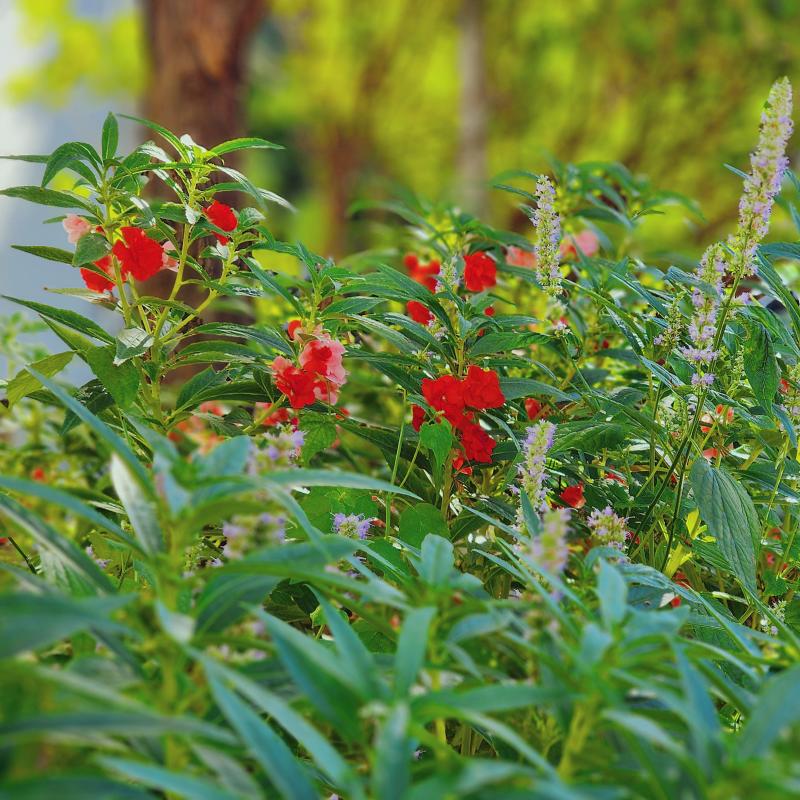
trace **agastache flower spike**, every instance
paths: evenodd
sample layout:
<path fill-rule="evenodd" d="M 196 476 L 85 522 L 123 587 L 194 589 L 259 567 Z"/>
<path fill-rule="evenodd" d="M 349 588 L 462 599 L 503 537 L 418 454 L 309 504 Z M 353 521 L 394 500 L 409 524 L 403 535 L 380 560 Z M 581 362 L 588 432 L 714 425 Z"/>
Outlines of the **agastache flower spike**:
<path fill-rule="evenodd" d="M 543 511 L 547 510 L 546 497 L 546 491 L 543 485 L 545 476 L 545 462 L 546 454 L 553 442 L 556 426 L 552 423 L 543 420 L 527 429 L 527 436 L 524 442 L 524 458 L 522 463 L 518 466 L 521 486 L 528 496 L 533 507 L 538 510 Z M 524 527 L 520 519 L 520 528 Z"/>
<path fill-rule="evenodd" d="M 566 539 L 571 512 L 566 508 L 555 508 L 544 513 L 542 520 L 542 529 L 540 535 L 532 539 L 530 547 L 530 554 L 534 563 L 550 573 L 556 575 L 562 572 L 567 563 L 569 553 Z"/>
<path fill-rule="evenodd" d="M 731 272 L 735 278 L 741 278 L 756 272 L 755 258 L 756 248 L 768 231 L 771 213 L 775 197 L 780 191 L 782 179 L 788 166 L 788 160 L 785 154 L 787 143 L 793 129 L 792 114 L 792 88 L 787 78 L 782 78 L 772 86 L 762 118 L 758 145 L 750 160 L 752 170 L 744 182 L 744 189 L 739 206 L 739 217 L 737 229 L 728 239 L 728 246 L 733 253 Z"/>
<path fill-rule="evenodd" d="M 539 281 L 548 292 L 555 295 L 562 292 L 560 269 L 559 271 L 561 230 L 560 219 L 554 205 L 555 193 L 553 185 L 546 176 L 540 176 L 536 186 L 537 207 L 533 214 L 532 220 L 535 227 L 534 252 L 536 257 L 536 270 Z"/>
<path fill-rule="evenodd" d="M 592 545 L 597 546 L 611 547 L 623 551 L 625 546 L 626 538 L 626 527 L 627 520 L 618 516 L 609 505 L 604 510 L 594 509 L 586 520 L 592 535 Z"/>
<path fill-rule="evenodd" d="M 691 300 L 694 309 L 694 313 L 688 327 L 688 331 L 693 346 L 683 348 L 682 352 L 687 359 L 698 365 L 697 371 L 692 378 L 692 385 L 710 386 L 714 379 L 712 373 L 706 373 L 704 368 L 713 363 L 719 354 L 714 345 L 717 334 L 717 322 L 723 278 L 726 270 L 726 255 L 722 244 L 714 244 L 708 248 L 701 259 L 697 272 L 698 279 L 708 286 L 706 290 L 697 287 L 693 289 Z"/>

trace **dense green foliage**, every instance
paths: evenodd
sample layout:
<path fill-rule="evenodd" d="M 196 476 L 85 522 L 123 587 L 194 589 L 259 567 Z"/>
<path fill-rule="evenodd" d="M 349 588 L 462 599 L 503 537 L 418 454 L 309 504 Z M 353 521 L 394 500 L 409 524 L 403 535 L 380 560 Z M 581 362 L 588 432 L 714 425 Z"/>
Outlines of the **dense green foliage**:
<path fill-rule="evenodd" d="M 116 311 L 120 329 L 104 329 L 82 314 L 17 298 L 64 342 L 60 353 L 31 355 L 7 328 L 17 370 L 6 383 L 0 467 L 0 681 L 0 798 L 404 798 L 784 798 L 800 792 L 800 637 L 797 425 L 800 421 L 800 305 L 780 277 L 783 262 L 800 259 L 798 243 L 763 241 L 790 131 L 791 90 L 785 80 L 773 86 L 735 230 L 725 242 L 710 246 L 694 274 L 635 259 L 639 221 L 680 197 L 660 193 L 616 164 L 559 165 L 552 179 L 529 173 L 506 174 L 502 184 L 534 222 L 532 238 L 494 228 L 455 208 L 408 200 L 360 210 L 399 218 L 392 254 L 362 253 L 338 263 L 271 235 L 264 204 L 283 201 L 224 164 L 229 152 L 275 147 L 254 137 L 206 148 L 148 122 L 156 140 L 119 155 L 117 119 L 109 114 L 98 147 L 69 142 L 48 156 L 22 156 L 43 166 L 42 185 L 5 188 L 0 194 L 52 207 L 75 249 L 19 244 L 13 257 L 22 269 L 38 257 L 64 263 L 64 293 Z M 255 301 L 271 324 L 204 319 L 211 304 L 230 298 Z M 166 268 L 176 274 L 169 298 L 148 295 L 147 279 Z M 73 388 L 62 374 L 70 362 L 82 362 L 91 379 Z M 273 269 L 276 256 L 297 260 L 301 277 Z M 193 307 L 183 302 L 187 285 L 204 298 Z M 220 201 L 234 192 L 244 200 L 236 211 Z M 143 191 L 155 181 L 168 201 Z"/>

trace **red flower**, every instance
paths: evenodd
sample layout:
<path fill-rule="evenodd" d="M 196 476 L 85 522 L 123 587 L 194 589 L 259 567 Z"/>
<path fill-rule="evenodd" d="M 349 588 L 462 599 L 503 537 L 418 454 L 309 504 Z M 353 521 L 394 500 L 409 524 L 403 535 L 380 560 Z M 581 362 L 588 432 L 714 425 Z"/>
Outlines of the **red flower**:
<path fill-rule="evenodd" d="M 492 306 L 488 306 L 488 307 L 484 309 L 484 315 L 489 316 L 487 317 L 492 317 L 496 314 L 494 307 Z"/>
<path fill-rule="evenodd" d="M 231 232 L 237 228 L 237 217 L 232 207 L 215 200 L 205 209 L 206 216 L 212 224 L 224 231 Z M 213 234 L 221 244 L 226 244 L 229 238 L 215 232 Z"/>
<path fill-rule="evenodd" d="M 567 505 L 574 508 L 582 508 L 586 503 L 583 492 L 583 484 L 579 484 L 569 486 L 563 490 L 559 496 L 562 502 Z"/>
<path fill-rule="evenodd" d="M 496 441 L 490 436 L 477 424 L 465 420 L 459 427 L 460 433 L 460 440 L 466 456 L 470 460 L 485 463 L 490 463 L 492 458 L 492 453 L 496 445 Z"/>
<path fill-rule="evenodd" d="M 464 410 L 465 406 L 463 386 L 459 380 L 451 375 L 446 375 L 436 379 L 430 379 L 426 378 L 422 380 L 422 393 L 425 399 L 431 407 L 444 413 L 446 419 L 456 426 L 464 419 Z"/>
<path fill-rule="evenodd" d="M 46 476 L 43 467 L 35 467 L 30 474 L 31 479 L 38 482 L 43 482 Z"/>
<path fill-rule="evenodd" d="M 542 410 L 542 404 L 536 398 L 525 398 L 524 404 L 527 416 L 529 420 L 536 420 Z"/>
<path fill-rule="evenodd" d="M 295 340 L 295 334 L 298 328 L 300 328 L 302 324 L 301 320 L 297 319 L 293 319 L 288 322 L 287 327 L 287 333 L 290 339 Z"/>
<path fill-rule="evenodd" d="M 413 280 L 425 286 L 431 291 L 435 291 L 436 283 L 435 275 L 439 274 L 440 268 L 440 262 L 434 258 L 426 264 L 420 262 L 418 257 L 412 253 L 408 253 L 403 260 L 404 266 L 408 269 L 409 275 Z"/>
<path fill-rule="evenodd" d="M 453 469 L 457 474 L 472 475 L 473 471 L 472 467 L 465 467 L 465 458 L 459 454 L 454 456 L 452 463 Z"/>
<path fill-rule="evenodd" d="M 463 382 L 463 394 L 466 405 L 478 409 L 498 408 L 504 406 L 505 398 L 500 387 L 497 373 L 489 369 L 484 370 L 472 364 L 468 369 L 467 375 Z"/>
<path fill-rule="evenodd" d="M 114 244 L 112 251 L 120 263 L 123 276 L 129 273 L 137 280 L 144 281 L 156 274 L 162 268 L 164 251 L 161 245 L 146 235 L 144 231 L 135 227 L 123 227 L 121 231 L 123 239 Z"/>
<path fill-rule="evenodd" d="M 484 252 L 478 252 L 476 253 L 464 256 L 465 265 L 464 274 L 465 286 L 468 291 L 479 292 L 492 287 L 496 285 L 496 278 L 497 270 L 495 262 Z"/>
<path fill-rule="evenodd" d="M 272 363 L 272 367 L 276 388 L 286 395 L 292 408 L 300 409 L 315 402 L 316 398 L 315 389 L 324 388 L 324 382 L 317 380 L 313 374 L 298 368 L 282 356 L 278 356 Z"/>
<path fill-rule="evenodd" d="M 87 288 L 92 291 L 99 293 L 110 291 L 114 288 L 114 283 L 111 262 L 111 257 L 108 255 L 93 263 L 109 277 L 107 278 L 89 269 L 80 268 L 80 274 Z"/>
<path fill-rule="evenodd" d="M 411 300 L 406 305 L 406 310 L 410 318 L 421 325 L 427 326 L 434 318 L 433 314 L 419 301 Z"/>
<path fill-rule="evenodd" d="M 424 421 L 426 414 L 425 409 L 418 405 L 412 405 L 412 426 L 415 431 L 419 432 Z"/>

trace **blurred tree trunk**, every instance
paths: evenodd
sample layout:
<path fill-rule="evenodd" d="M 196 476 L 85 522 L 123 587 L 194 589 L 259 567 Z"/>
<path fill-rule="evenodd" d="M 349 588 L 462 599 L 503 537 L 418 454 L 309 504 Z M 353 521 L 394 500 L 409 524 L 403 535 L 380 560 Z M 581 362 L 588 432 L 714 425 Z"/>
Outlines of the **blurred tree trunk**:
<path fill-rule="evenodd" d="M 486 68 L 484 44 L 484 0 L 462 0 L 459 17 L 460 42 L 459 53 L 459 71 L 461 83 L 460 104 L 460 131 L 458 169 L 461 196 L 467 210 L 482 217 L 487 211 L 487 141 L 488 101 L 486 85 Z"/>
<path fill-rule="evenodd" d="M 143 0 L 145 35 L 150 57 L 150 72 L 144 105 L 144 115 L 179 134 L 188 133 L 200 144 L 207 147 L 244 134 L 242 97 L 247 46 L 267 8 L 264 0 Z"/>
<path fill-rule="evenodd" d="M 180 135 L 187 133 L 199 144 L 210 147 L 226 140 L 242 136 L 246 133 L 243 105 L 247 48 L 266 9 L 267 0 L 142 0 L 145 39 L 149 52 L 149 75 L 143 103 L 143 115 Z M 163 297 L 169 294 L 175 276 L 169 272 L 161 272 L 147 283 L 146 293 Z M 198 287 L 190 286 L 181 290 L 180 299 L 190 304 L 197 304 L 206 293 Z M 211 310 L 203 316 L 206 321 L 225 318 L 244 322 L 242 313 L 224 314 Z M 179 370 L 171 377 L 176 381 L 183 379 L 192 371 Z M 236 167 L 236 152 L 226 156 L 226 164 Z"/>

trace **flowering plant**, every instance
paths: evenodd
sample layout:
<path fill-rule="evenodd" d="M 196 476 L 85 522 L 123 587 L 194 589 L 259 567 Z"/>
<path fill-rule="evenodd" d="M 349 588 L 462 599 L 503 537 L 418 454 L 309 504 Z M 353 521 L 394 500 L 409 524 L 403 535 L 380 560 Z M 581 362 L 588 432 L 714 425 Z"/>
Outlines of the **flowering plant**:
<path fill-rule="evenodd" d="M 647 255 L 636 235 L 641 219 L 680 198 L 653 189 L 618 165 L 555 165 L 553 176 L 510 173 L 499 186 L 520 198 L 533 227 L 523 234 L 498 230 L 456 208 L 390 203 L 371 210 L 402 217 L 393 264 L 363 255 L 355 270 L 272 236 L 266 203 L 285 202 L 225 163 L 232 151 L 275 147 L 261 138 L 238 139 L 207 148 L 146 121 L 159 140 L 118 155 L 117 118 L 108 115 L 98 149 L 75 141 L 42 158 L 42 184 L 1 190 L 0 194 L 57 208 L 68 248 L 18 245 L 21 252 L 64 264 L 64 293 L 116 313 L 119 326 L 102 326 L 82 313 L 19 298 L 64 344 L 60 353 L 27 355 L 16 344 L 2 423 L 0 631 L 3 788 L 11 796 L 246 798 L 633 797 L 786 796 L 796 787 L 800 637 L 797 426 L 800 421 L 800 306 L 775 264 L 800 259 L 800 245 L 765 241 L 775 200 L 784 184 L 796 183 L 784 155 L 791 128 L 791 87 L 780 80 L 769 94 L 734 233 L 709 247 L 692 274 Z M 252 301 L 256 322 L 224 321 L 214 314 L 221 301 Z M 86 382 L 70 387 L 63 372 L 71 361 L 82 361 Z M 70 190 L 50 188 L 62 171 L 75 177 Z M 274 269 L 278 258 L 299 263 L 299 275 Z"/>

